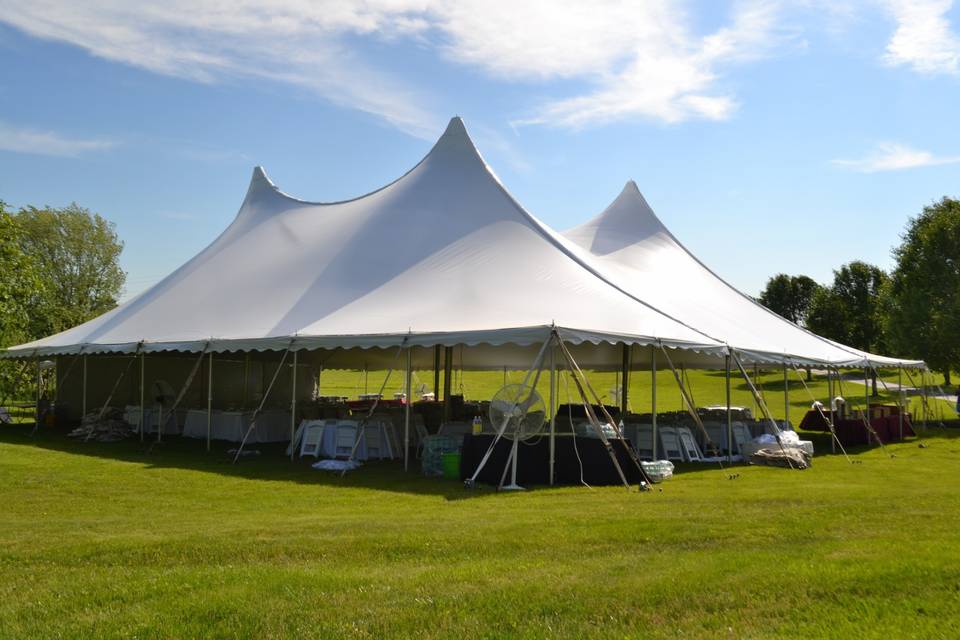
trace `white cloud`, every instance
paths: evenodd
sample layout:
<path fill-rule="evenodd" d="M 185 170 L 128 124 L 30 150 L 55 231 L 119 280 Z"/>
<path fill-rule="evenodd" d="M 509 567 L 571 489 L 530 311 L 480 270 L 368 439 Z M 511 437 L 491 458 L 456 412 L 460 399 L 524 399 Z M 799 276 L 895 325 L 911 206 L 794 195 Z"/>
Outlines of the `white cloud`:
<path fill-rule="evenodd" d="M 765 55 L 792 35 L 777 24 L 782 0 L 735 0 L 727 25 L 699 35 L 683 0 L 520 0 L 286 0 L 278 3 L 261 0 L 172 0 L 165 2 L 137 2 L 130 0 L 0 0 L 0 19 L 34 36 L 71 43 L 103 58 L 198 82 L 211 82 L 244 78 L 265 78 L 304 87 L 337 104 L 375 114 L 403 130 L 426 139 L 434 136 L 445 120 L 427 107 L 434 99 L 420 88 L 414 74 L 387 73 L 365 59 L 360 42 L 415 43 L 453 62 L 478 69 L 498 80 L 539 84 L 559 81 L 567 96 L 544 101 L 523 121 L 577 127 L 631 116 L 673 122 L 694 118 L 725 119 L 738 104 L 731 90 L 721 85 L 729 66 Z"/>
<path fill-rule="evenodd" d="M 598 69 L 600 79 L 594 91 L 547 104 L 527 122 L 577 127 L 631 117 L 642 117 L 669 122 L 677 122 L 694 118 L 720 120 L 728 118 L 737 106 L 736 98 L 717 86 L 724 68 L 729 65 L 749 61 L 768 54 L 775 44 L 791 39 L 792 33 L 777 28 L 778 2 L 751 1 L 736 3 L 731 24 L 705 36 L 696 36 L 689 31 L 684 16 L 667 3 L 642 5 L 648 10 L 641 23 L 647 27 L 642 32 L 637 24 L 632 30 L 639 35 L 629 43 L 623 66 L 618 70 L 611 68 Z"/>
<path fill-rule="evenodd" d="M 911 148 L 901 144 L 890 142 L 885 142 L 877 145 L 874 151 L 859 159 L 836 159 L 830 162 L 836 166 L 865 173 L 892 171 L 949 164 L 960 163 L 960 156 L 936 156 L 930 152 Z"/>
<path fill-rule="evenodd" d="M 105 150 L 115 146 L 116 142 L 106 139 L 86 139 L 66 137 L 53 131 L 43 131 L 27 128 L 21 128 L 0 122 L 0 150 L 40 155 L 67 157 L 75 157 L 85 152 Z"/>
<path fill-rule="evenodd" d="M 906 65 L 919 72 L 930 73 L 960 74 L 960 38 L 952 30 L 947 15 L 953 4 L 952 0 L 887 0 L 886 7 L 897 23 L 897 28 L 886 49 L 884 61 L 895 66 Z"/>

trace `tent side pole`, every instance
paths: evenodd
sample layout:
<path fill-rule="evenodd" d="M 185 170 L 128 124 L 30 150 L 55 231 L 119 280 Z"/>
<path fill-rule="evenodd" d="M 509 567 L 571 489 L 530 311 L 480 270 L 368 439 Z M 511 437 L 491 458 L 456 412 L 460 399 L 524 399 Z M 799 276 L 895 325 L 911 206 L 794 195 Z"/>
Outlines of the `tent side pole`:
<path fill-rule="evenodd" d="M 403 450 L 404 470 L 407 471 L 409 467 L 410 435 L 411 410 L 412 402 L 412 347 L 407 347 L 405 379 L 405 393 L 406 395 L 404 409 L 404 425 Z"/>
<path fill-rule="evenodd" d="M 291 453 L 291 461 L 294 460 L 295 454 L 293 444 L 296 428 L 297 402 L 297 375 L 298 351 L 293 351 L 291 382 L 291 408 L 290 431 Z"/>
<path fill-rule="evenodd" d="M 902 442 L 903 439 L 903 425 L 904 415 L 902 381 L 902 367 L 898 366 L 898 394 L 897 399 L 898 409 L 899 437 Z"/>
<path fill-rule="evenodd" d="M 789 384 L 787 364 L 784 361 L 783 367 L 784 389 L 784 397 L 785 419 L 786 426 L 790 427 L 790 413 L 789 390 Z"/>
<path fill-rule="evenodd" d="M 549 391 L 550 413 L 549 440 L 549 485 L 552 486 L 555 482 L 555 436 L 557 407 L 556 396 L 556 347 L 551 343 L 550 352 L 550 370 Z"/>
<path fill-rule="evenodd" d="M 828 388 L 828 406 L 830 409 L 831 421 L 836 424 L 837 417 L 833 411 L 834 391 L 834 383 L 833 374 L 830 368 L 827 368 Z M 836 455 L 836 438 L 831 438 L 831 453 Z"/>
<path fill-rule="evenodd" d="M 651 376 L 652 380 L 651 395 L 652 408 L 651 413 L 652 437 L 652 458 L 655 462 L 658 458 L 658 444 L 657 421 L 657 354 L 655 345 L 651 345 Z"/>
<path fill-rule="evenodd" d="M 139 425 L 140 437 L 141 443 L 144 439 L 145 423 L 145 352 L 141 352 L 140 371 L 140 420 Z"/>
<path fill-rule="evenodd" d="M 213 352 L 211 351 L 208 355 L 207 405 L 207 422 L 206 445 L 206 449 L 209 453 L 211 449 L 212 427 L 212 423 L 213 373 Z"/>
<path fill-rule="evenodd" d="M 440 358 L 441 346 L 437 344 L 434 348 L 434 383 L 433 387 L 434 397 L 434 401 L 440 401 Z"/>
<path fill-rule="evenodd" d="M 624 343 L 622 350 L 622 366 L 621 383 L 620 402 L 621 422 L 628 412 L 628 394 L 629 384 L 630 362 L 630 345 Z"/>
<path fill-rule="evenodd" d="M 869 423 L 871 419 L 870 410 L 870 391 L 869 368 L 865 366 L 864 369 L 865 398 L 864 419 Z"/>
<path fill-rule="evenodd" d="M 40 359 L 38 355 L 35 360 L 36 370 L 36 388 L 35 421 L 34 432 L 38 429 L 40 425 L 41 384 L 41 378 Z"/>
<path fill-rule="evenodd" d="M 83 354 L 82 385 L 82 401 L 81 422 L 87 411 L 87 354 Z"/>
<path fill-rule="evenodd" d="M 727 439 L 728 459 L 728 463 L 732 464 L 733 435 L 732 430 L 731 390 L 731 377 L 730 354 L 725 355 L 725 385 L 726 407 Z"/>
<path fill-rule="evenodd" d="M 450 398 L 452 381 L 452 374 L 453 352 L 452 347 L 444 347 L 444 369 L 443 392 L 443 422 L 449 422 L 451 418 L 451 402 Z"/>
<path fill-rule="evenodd" d="M 927 410 L 928 404 L 926 378 L 926 369 L 922 369 L 921 372 L 922 394 L 922 408 L 923 417 L 922 426 L 924 431 L 927 431 Z"/>

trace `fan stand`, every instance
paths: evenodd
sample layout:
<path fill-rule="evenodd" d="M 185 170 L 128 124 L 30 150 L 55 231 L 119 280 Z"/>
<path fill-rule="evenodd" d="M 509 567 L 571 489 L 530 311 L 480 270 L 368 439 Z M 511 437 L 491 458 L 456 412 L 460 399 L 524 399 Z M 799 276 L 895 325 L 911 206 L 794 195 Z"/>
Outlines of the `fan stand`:
<path fill-rule="evenodd" d="M 511 480 L 510 484 L 500 487 L 500 490 L 507 491 L 523 491 L 525 488 L 517 484 L 517 472 L 518 458 L 519 434 L 515 434 L 515 435 L 510 456 L 511 472 Z"/>

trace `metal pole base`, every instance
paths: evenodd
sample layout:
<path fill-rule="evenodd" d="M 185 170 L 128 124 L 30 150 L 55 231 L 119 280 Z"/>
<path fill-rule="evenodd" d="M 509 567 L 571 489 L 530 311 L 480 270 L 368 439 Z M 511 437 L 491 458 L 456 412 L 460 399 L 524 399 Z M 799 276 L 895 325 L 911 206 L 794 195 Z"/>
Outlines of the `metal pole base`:
<path fill-rule="evenodd" d="M 526 489 L 519 485 L 512 483 L 499 488 L 502 491 L 525 491 Z"/>

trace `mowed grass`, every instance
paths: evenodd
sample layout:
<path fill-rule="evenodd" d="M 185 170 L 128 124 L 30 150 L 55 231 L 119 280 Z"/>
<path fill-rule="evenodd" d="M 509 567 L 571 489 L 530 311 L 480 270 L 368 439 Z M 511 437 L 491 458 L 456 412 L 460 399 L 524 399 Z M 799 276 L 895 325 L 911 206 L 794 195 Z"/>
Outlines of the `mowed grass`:
<path fill-rule="evenodd" d="M 7 638 L 281 638 L 504 638 L 847 637 L 886 638 L 955 638 L 960 620 L 960 442 L 952 431 L 931 430 L 916 442 L 854 452 L 856 465 L 839 456 L 818 456 L 805 472 L 743 466 L 686 468 L 657 490 L 643 494 L 614 487 L 537 488 L 523 493 L 468 492 L 455 482 L 426 479 L 393 463 L 371 464 L 343 478 L 284 461 L 280 450 L 264 449 L 262 457 L 231 466 L 221 444 L 208 455 L 198 442 L 171 440 L 149 451 L 139 442 L 104 444 L 76 442 L 46 431 L 31 439 L 27 426 L 0 427 L 0 636 Z"/>

